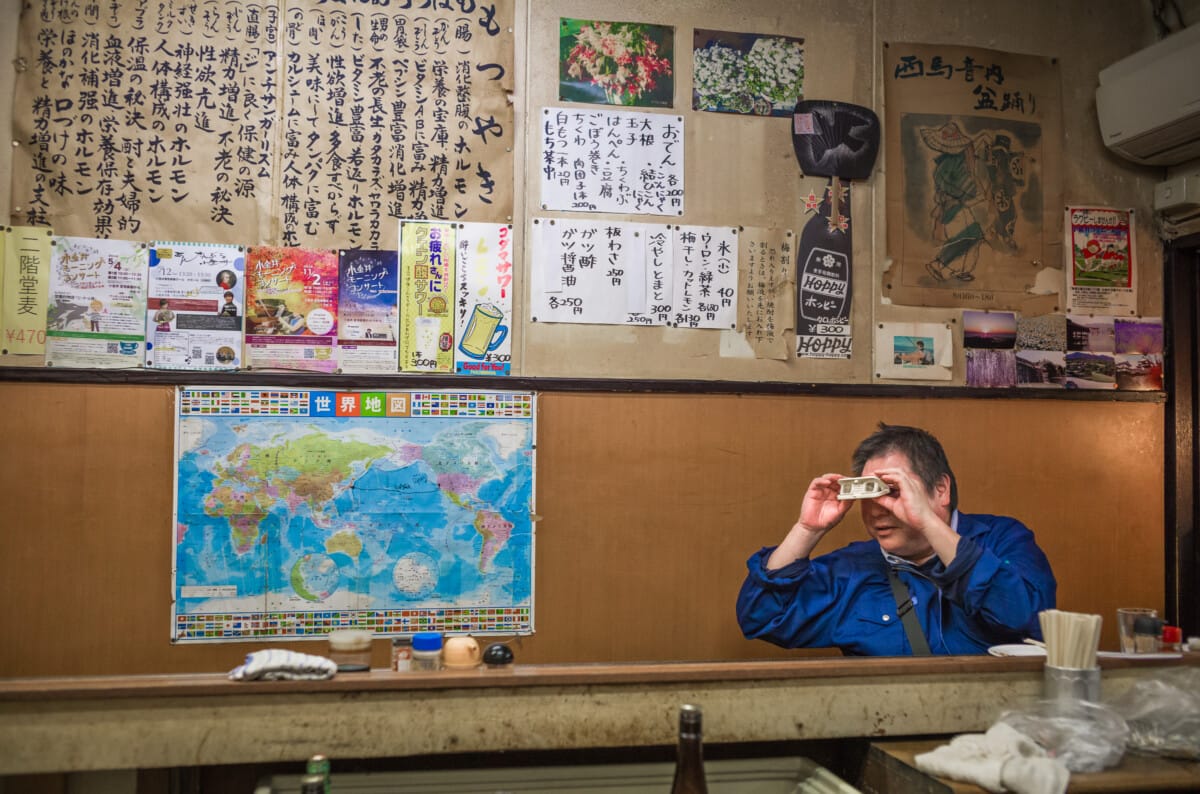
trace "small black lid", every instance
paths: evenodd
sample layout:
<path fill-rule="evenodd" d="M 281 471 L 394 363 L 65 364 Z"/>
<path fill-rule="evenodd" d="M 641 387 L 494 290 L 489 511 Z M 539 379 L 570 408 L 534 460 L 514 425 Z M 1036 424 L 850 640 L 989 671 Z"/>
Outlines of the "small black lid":
<path fill-rule="evenodd" d="M 1135 617 L 1134 626 L 1134 633 L 1139 634 L 1160 635 L 1164 624 L 1162 620 L 1151 616 L 1144 615 Z"/>
<path fill-rule="evenodd" d="M 514 654 L 510 647 L 502 643 L 493 643 L 486 648 L 482 655 L 482 660 L 484 664 L 491 666 L 497 666 L 511 664 L 514 659 Z"/>

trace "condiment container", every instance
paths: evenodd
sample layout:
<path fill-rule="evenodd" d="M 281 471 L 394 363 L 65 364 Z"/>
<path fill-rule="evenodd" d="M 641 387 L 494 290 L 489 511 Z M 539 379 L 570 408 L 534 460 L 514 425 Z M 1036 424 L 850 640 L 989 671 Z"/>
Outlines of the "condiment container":
<path fill-rule="evenodd" d="M 1164 625 L 1162 635 L 1162 650 L 1169 652 L 1182 652 L 1182 630 L 1179 626 Z"/>
<path fill-rule="evenodd" d="M 340 629 L 332 631 L 328 634 L 329 656 L 338 666 L 338 672 L 351 672 L 366 671 L 370 670 L 372 635 L 370 631 L 355 629 Z"/>
<path fill-rule="evenodd" d="M 392 641 L 392 670 L 402 672 L 408 672 L 411 668 L 411 663 L 413 655 L 412 637 L 395 637 Z"/>
<path fill-rule="evenodd" d="M 442 635 L 438 632 L 416 632 L 412 638 L 413 648 L 411 664 L 411 670 L 415 672 L 436 671 L 441 669 Z"/>
<path fill-rule="evenodd" d="M 442 654 L 443 665 L 448 669 L 469 669 L 477 667 L 481 661 L 481 650 L 476 640 L 468 635 L 448 638 L 445 642 Z"/>
<path fill-rule="evenodd" d="M 1134 622 L 1134 631 L 1135 653 L 1154 653 L 1159 651 L 1163 622 L 1159 619 L 1147 616 L 1138 616 Z"/>

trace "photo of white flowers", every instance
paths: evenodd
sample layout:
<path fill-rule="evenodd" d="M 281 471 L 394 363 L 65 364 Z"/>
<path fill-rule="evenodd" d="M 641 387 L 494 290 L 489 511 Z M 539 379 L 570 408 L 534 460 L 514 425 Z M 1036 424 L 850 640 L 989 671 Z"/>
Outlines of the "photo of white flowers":
<path fill-rule="evenodd" d="M 693 43 L 694 73 L 693 110 L 753 115 L 790 117 L 796 104 L 803 96 L 804 61 L 802 38 L 695 29 Z"/>

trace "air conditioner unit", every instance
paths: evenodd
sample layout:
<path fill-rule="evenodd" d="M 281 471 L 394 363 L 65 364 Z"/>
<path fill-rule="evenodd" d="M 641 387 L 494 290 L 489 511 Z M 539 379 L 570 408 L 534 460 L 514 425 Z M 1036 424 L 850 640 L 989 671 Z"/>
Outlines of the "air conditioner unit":
<path fill-rule="evenodd" d="M 1138 163 L 1159 166 L 1179 164 L 1200 157 L 1200 25 L 1192 25 L 1100 71 L 1096 99 L 1098 117 L 1104 143 L 1116 154 Z"/>
<path fill-rule="evenodd" d="M 1178 173 L 1165 181 L 1156 184 L 1154 192 L 1154 208 L 1159 227 L 1161 238 L 1168 240 L 1200 232 L 1200 164 L 1194 171 Z"/>

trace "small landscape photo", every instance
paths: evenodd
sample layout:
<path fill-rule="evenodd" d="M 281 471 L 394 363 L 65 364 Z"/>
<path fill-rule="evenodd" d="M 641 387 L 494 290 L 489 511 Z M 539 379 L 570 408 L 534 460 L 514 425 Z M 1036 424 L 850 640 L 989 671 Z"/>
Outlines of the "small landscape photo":
<path fill-rule="evenodd" d="M 1160 319 L 1144 319 L 1132 320 L 1116 319 L 1114 323 L 1115 353 L 1134 354 L 1161 354 L 1163 350 L 1163 329 Z"/>
<path fill-rule="evenodd" d="M 1017 324 L 1015 314 L 1010 312 L 991 312 L 963 310 L 963 322 L 964 348 L 1004 350 L 1014 348 L 1017 336 Z"/>
<path fill-rule="evenodd" d="M 1066 357 L 1066 375 L 1063 387 L 1070 389 L 1116 389 L 1116 364 L 1113 356 L 1109 354 L 1082 352 L 1069 352 Z"/>
<path fill-rule="evenodd" d="M 1021 350 L 1016 353 L 1017 383 L 1018 387 L 1037 388 L 1063 388 L 1066 376 L 1065 365 L 1066 354 L 1061 351 L 1033 350 Z"/>

